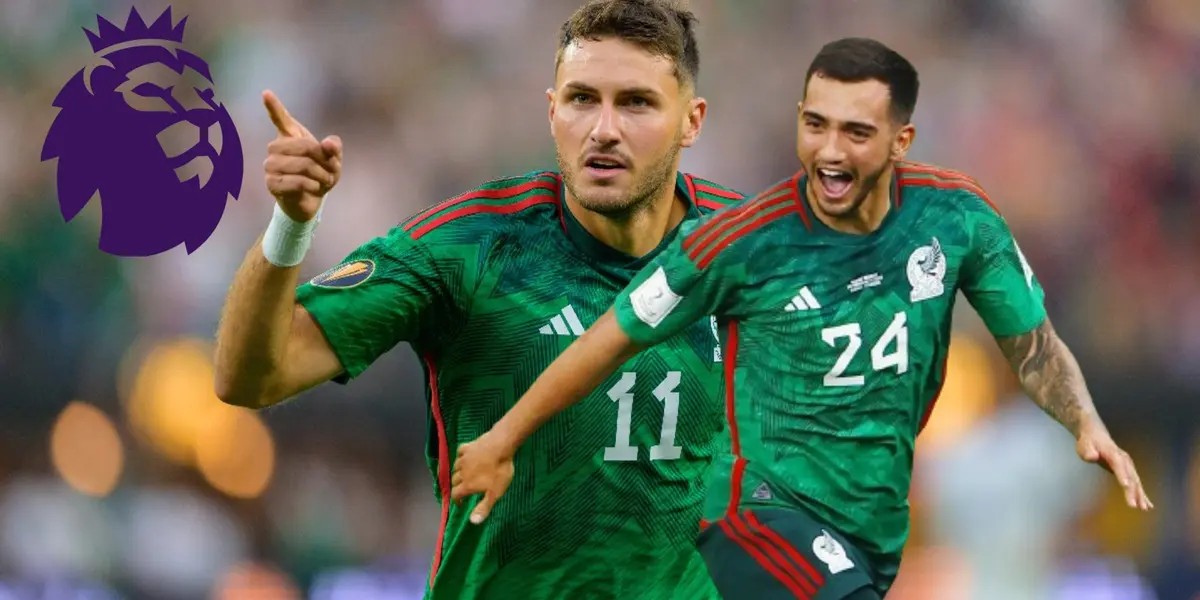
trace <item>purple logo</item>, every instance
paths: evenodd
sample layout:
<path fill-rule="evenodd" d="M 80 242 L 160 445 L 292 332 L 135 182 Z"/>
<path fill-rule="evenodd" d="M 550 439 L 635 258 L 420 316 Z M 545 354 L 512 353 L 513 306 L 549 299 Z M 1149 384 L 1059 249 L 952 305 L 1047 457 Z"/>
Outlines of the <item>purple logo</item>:
<path fill-rule="evenodd" d="M 169 7 L 149 26 L 135 9 L 131 10 L 124 30 L 99 16 L 97 32 L 84 29 L 94 53 L 93 62 L 72 77 L 52 103 L 61 110 L 50 127 L 40 160 L 58 159 L 57 180 L 60 208 L 66 222 L 74 218 L 96 194 L 100 197 L 102 216 L 99 250 L 118 256 L 152 256 L 184 244 L 189 255 L 210 238 L 221 218 L 229 196 L 239 197 L 244 168 L 241 141 L 226 107 L 216 100 L 210 70 L 204 60 L 182 48 L 186 17 L 174 26 Z"/>

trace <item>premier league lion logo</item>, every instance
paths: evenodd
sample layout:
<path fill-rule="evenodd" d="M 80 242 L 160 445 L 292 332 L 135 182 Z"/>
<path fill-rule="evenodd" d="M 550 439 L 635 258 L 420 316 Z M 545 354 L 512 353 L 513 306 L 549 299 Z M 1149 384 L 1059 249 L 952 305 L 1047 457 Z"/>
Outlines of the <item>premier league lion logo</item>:
<path fill-rule="evenodd" d="M 96 57 L 92 64 L 76 73 L 58 94 L 53 105 L 61 109 L 49 131 L 40 157 L 43 161 L 57 157 L 57 183 L 62 216 L 70 222 L 98 192 L 102 209 L 99 249 L 117 256 L 152 256 L 184 244 L 189 255 L 209 239 L 221 219 L 229 196 L 239 197 L 244 167 L 240 140 L 228 111 L 215 97 L 210 69 L 202 59 L 182 49 L 186 17 L 174 26 L 169 8 L 149 26 L 133 8 L 123 30 L 99 16 L 97 33 L 84 29 Z"/>

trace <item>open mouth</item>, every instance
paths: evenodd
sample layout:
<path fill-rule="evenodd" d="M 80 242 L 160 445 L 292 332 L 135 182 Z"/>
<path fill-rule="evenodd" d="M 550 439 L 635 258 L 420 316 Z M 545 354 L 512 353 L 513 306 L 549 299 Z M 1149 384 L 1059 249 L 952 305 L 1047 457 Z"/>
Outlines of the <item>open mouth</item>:
<path fill-rule="evenodd" d="M 819 168 L 817 171 L 817 178 L 820 183 L 824 193 L 829 199 L 836 200 L 843 198 L 850 190 L 854 181 L 854 176 L 849 172 L 836 169 L 824 168 Z"/>
<path fill-rule="evenodd" d="M 593 176 L 600 177 L 613 176 L 626 170 L 625 164 L 617 158 L 608 156 L 594 156 L 586 159 L 584 164 L 586 168 Z"/>

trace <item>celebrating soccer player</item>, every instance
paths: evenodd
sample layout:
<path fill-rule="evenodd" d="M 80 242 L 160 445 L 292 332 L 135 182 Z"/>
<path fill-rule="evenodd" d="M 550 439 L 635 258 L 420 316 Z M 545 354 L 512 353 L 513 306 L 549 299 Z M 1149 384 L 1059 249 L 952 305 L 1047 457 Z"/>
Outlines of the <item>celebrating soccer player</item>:
<path fill-rule="evenodd" d="M 495 181 L 422 211 L 387 234 L 356 249 L 344 262 L 292 291 L 326 192 L 337 182 L 342 149 L 337 139 L 316 140 L 269 92 L 263 98 L 278 131 L 265 164 L 267 185 L 278 204 L 262 241 L 247 255 L 229 294 L 217 342 L 217 392 L 226 402 L 251 407 L 267 407 L 330 379 L 350 381 L 400 341 L 409 343 L 425 363 L 429 406 L 428 462 L 442 506 L 441 529 L 426 597 L 434 600 L 604 598 L 660 600 L 716 598 L 715 589 L 693 541 L 704 495 L 702 475 L 710 464 L 722 421 L 718 403 L 722 367 L 715 325 L 706 319 L 676 328 L 679 334 L 629 363 L 591 398 L 539 433 L 515 460 L 519 466 L 510 501 L 496 511 L 492 528 L 469 525 L 470 506 L 453 506 L 450 500 L 454 448 L 485 433 L 559 353 L 606 311 L 639 270 L 675 237 L 681 223 L 742 199 L 738 193 L 678 171 L 681 150 L 697 141 L 707 108 L 695 89 L 699 61 L 692 14 L 664 0 L 593 0 L 578 10 L 561 30 L 554 86 L 548 93 L 550 122 L 560 168 Z"/>
<path fill-rule="evenodd" d="M 538 426 L 563 426 L 555 414 L 578 401 L 623 362 L 715 313 L 723 333 L 727 440 L 711 474 L 699 547 L 725 599 L 881 599 L 895 579 L 909 527 L 908 499 L 915 441 L 932 408 L 944 379 L 955 297 L 961 290 L 997 340 L 1030 397 L 1074 435 L 1081 459 L 1102 464 L 1116 475 L 1130 507 L 1152 508 L 1129 456 L 1116 445 L 1096 411 L 1075 359 L 1047 319 L 1040 285 L 995 206 L 974 180 L 956 172 L 903 161 L 916 132 L 910 121 L 918 95 L 918 73 L 904 57 L 872 39 L 844 39 L 826 45 L 811 63 L 799 112 L 798 155 L 804 169 L 747 203 L 685 225 L 683 234 L 638 274 L 609 312 L 551 365 L 519 402 L 489 433 L 459 449 L 452 496 L 457 499 L 483 493 L 475 514 L 484 517 L 509 486 L 515 451 Z"/>

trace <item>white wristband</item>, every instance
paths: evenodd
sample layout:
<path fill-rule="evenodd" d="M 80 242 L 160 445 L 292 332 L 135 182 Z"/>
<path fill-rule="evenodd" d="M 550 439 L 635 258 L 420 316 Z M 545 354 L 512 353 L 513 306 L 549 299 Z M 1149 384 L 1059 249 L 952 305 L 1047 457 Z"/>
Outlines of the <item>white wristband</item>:
<path fill-rule="evenodd" d="M 321 205 L 313 219 L 306 222 L 298 222 L 290 218 L 282 210 L 279 205 L 275 204 L 273 214 L 265 233 L 261 245 L 263 254 L 267 261 L 275 266 L 284 268 L 296 266 L 302 262 L 311 244 L 314 232 L 319 223 L 324 206 L 324 198 Z"/>

